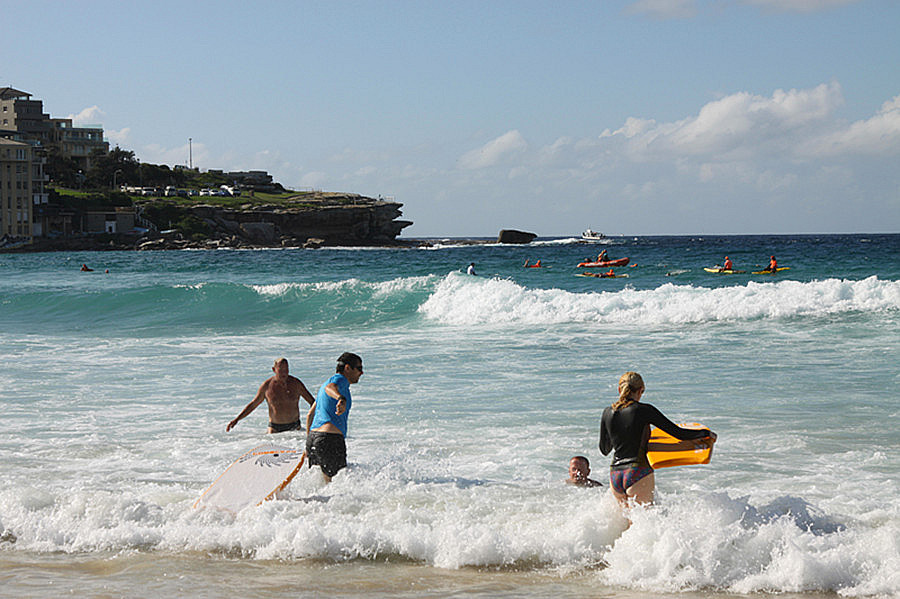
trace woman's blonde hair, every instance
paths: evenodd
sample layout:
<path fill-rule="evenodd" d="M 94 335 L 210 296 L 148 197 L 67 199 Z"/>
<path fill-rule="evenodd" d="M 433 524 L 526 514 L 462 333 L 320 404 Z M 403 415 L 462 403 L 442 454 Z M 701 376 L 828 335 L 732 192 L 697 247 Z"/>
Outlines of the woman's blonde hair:
<path fill-rule="evenodd" d="M 634 397 L 640 390 L 644 389 L 644 383 L 641 376 L 635 372 L 630 371 L 625 373 L 620 377 L 618 385 L 619 397 L 617 401 L 612 404 L 613 410 L 617 410 L 637 401 L 638 400 Z"/>

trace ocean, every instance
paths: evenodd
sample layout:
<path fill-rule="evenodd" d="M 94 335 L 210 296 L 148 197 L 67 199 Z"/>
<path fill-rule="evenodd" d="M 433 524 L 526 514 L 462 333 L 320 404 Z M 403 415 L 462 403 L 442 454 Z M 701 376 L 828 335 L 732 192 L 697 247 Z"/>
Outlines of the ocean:
<path fill-rule="evenodd" d="M 0 597 L 499 597 L 714 598 L 761 594 L 806 597 L 900 597 L 900 443 L 897 438 L 900 373 L 900 235 L 615 237 L 587 245 L 574 238 L 540 239 L 527 246 L 464 243 L 448 238 L 425 248 L 0 254 Z M 264 406 L 225 432 L 282 355 L 314 395 L 344 350 L 361 354 L 366 372 L 354 390 L 347 442 L 350 466 L 325 486 L 317 469 L 301 471 L 279 499 L 234 513 L 192 508 L 194 501 L 233 460 L 266 440 L 301 448 L 303 432 L 267 436 Z M 641 373 L 648 388 L 643 398 L 677 422 L 703 422 L 719 435 L 710 465 L 661 469 L 656 474 L 657 504 L 623 515 L 606 488 L 609 459 L 597 450 L 600 413 L 615 399 L 617 378 L 628 369 Z M 616 279 L 579 278 L 576 264 L 602 250 L 631 260 Z M 585 454 L 602 489 L 565 485 L 568 458 Z M 737 269 L 759 270 L 773 253 L 788 270 L 774 275 L 705 273 L 728 254 Z M 543 269 L 523 269 L 524 260 L 542 260 Z M 473 261 L 478 277 L 464 274 Z"/>

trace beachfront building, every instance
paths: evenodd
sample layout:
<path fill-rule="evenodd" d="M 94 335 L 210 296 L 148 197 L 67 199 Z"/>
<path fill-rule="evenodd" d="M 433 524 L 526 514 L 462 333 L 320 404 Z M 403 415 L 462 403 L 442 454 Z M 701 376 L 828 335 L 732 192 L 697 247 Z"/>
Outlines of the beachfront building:
<path fill-rule="evenodd" d="M 57 146 L 63 155 L 72 158 L 84 171 L 92 167 L 91 156 L 96 150 L 100 150 L 105 154 L 109 152 L 109 143 L 104 141 L 102 125 L 88 125 L 77 127 L 73 125 L 72 119 L 64 118 L 50 118 L 51 128 L 51 144 Z"/>
<path fill-rule="evenodd" d="M 84 216 L 83 231 L 89 233 L 107 233 L 111 234 L 132 232 L 135 227 L 135 211 L 133 207 L 111 207 L 105 210 L 85 211 Z"/>
<path fill-rule="evenodd" d="M 1 87 L 0 92 L 0 131 L 9 131 L 16 132 L 23 136 L 25 141 L 37 141 L 45 148 L 56 147 L 63 156 L 73 159 L 84 170 L 91 167 L 91 154 L 96 150 L 100 150 L 104 153 L 109 153 L 109 144 L 103 138 L 103 130 L 101 125 L 91 125 L 79 127 L 74 126 L 71 118 L 54 118 L 43 112 L 42 100 L 33 100 L 30 93 L 8 87 Z"/>
<path fill-rule="evenodd" d="M 32 182 L 32 166 L 33 146 L 26 142 L 0 137 L 0 245 L 30 243 L 33 238 L 32 219 L 33 213 Z"/>

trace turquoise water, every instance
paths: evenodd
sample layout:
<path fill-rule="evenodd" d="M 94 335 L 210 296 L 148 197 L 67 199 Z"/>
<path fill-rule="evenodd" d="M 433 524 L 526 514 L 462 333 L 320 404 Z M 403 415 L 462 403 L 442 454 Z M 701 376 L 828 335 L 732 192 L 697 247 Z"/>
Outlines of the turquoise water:
<path fill-rule="evenodd" d="M 442 594 L 568 596 L 766 592 L 890 597 L 900 593 L 900 458 L 896 457 L 897 385 L 900 380 L 900 235 L 615 238 L 589 245 L 570 239 L 541 240 L 529 246 L 455 245 L 451 239 L 427 249 L 381 249 L 64 253 L 0 255 L 0 565 L 0 578 L 18 596 L 44 596 L 42 582 L 84 594 L 138 596 L 186 592 L 213 597 L 241 588 L 236 578 L 207 576 L 208 572 L 244 571 L 257 597 L 302 594 L 321 582 L 323 569 L 353 584 L 323 590 L 332 596 Z M 225 425 L 252 397 L 277 356 L 288 357 L 292 370 L 314 393 L 344 350 L 362 354 L 367 371 L 354 391 L 348 443 L 351 466 L 326 487 L 313 470 L 296 477 L 283 499 L 233 515 L 192 510 L 193 501 L 232 460 L 266 439 L 263 408 L 225 434 Z M 634 512 L 630 529 L 605 490 L 574 489 L 562 483 L 570 455 L 587 454 L 600 481 L 608 461 L 597 449 L 599 412 L 614 399 L 616 380 L 625 369 L 641 371 L 648 389 L 644 398 L 677 421 L 702 421 L 720 435 L 711 465 L 658 471 L 658 505 Z M 636 265 L 615 270 L 628 278 L 578 278 L 576 264 L 603 249 Z M 765 265 L 773 252 L 789 270 L 775 275 L 713 275 L 702 271 L 729 256 L 741 270 Z M 286 433 L 277 442 L 300 447 L 303 434 Z M 525 259 L 541 259 L 546 269 L 523 269 Z M 479 277 L 462 274 L 474 260 Z"/>

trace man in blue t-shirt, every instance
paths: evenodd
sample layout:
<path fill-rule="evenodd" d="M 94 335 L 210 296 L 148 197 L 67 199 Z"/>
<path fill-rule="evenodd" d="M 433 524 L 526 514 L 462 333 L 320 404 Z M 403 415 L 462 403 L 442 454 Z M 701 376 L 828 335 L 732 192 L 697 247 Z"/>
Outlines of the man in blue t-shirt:
<path fill-rule="evenodd" d="M 353 353 L 345 352 L 338 358 L 336 372 L 319 389 L 316 400 L 307 415 L 307 430 L 306 450 L 309 465 L 319 465 L 327 483 L 341 469 L 346 466 L 346 447 L 345 443 L 348 415 L 352 405 L 350 385 L 358 382 L 363 372 L 362 358 Z"/>

